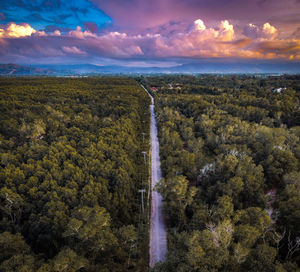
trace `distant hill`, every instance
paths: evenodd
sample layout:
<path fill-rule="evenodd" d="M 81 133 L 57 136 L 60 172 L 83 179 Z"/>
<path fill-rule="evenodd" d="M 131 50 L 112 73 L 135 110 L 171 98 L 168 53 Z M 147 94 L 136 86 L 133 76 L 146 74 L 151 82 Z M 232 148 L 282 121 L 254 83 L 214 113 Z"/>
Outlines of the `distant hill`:
<path fill-rule="evenodd" d="M 222 73 L 226 74 L 231 73 L 300 73 L 300 62 L 282 62 L 276 61 L 278 62 L 253 61 L 245 62 L 247 61 L 239 62 L 234 62 L 230 63 L 226 62 L 217 62 L 205 61 L 207 62 L 194 63 L 179 65 L 181 66 L 172 67 L 172 72 L 195 73 Z"/>
<path fill-rule="evenodd" d="M 219 73 L 223 74 L 234 73 L 300 73 L 300 62 L 271 61 L 256 61 L 254 60 L 229 62 L 225 60 L 201 60 L 201 61 L 169 67 L 133 67 L 113 65 L 107 66 L 102 66 L 90 64 L 62 65 L 40 65 L 35 67 L 54 70 L 59 74 L 87 75 L 100 74 L 142 74 L 165 73 L 186 73 L 190 74 L 203 73 Z"/>
<path fill-rule="evenodd" d="M 10 76 L 23 75 L 52 75 L 56 72 L 48 69 L 43 69 L 36 67 L 30 67 L 14 64 L 0 64 L 0 75 Z"/>
<path fill-rule="evenodd" d="M 259 74 L 264 73 L 300 73 L 300 62 L 284 62 L 276 61 L 272 62 L 262 61 L 238 61 L 230 63 L 218 60 L 212 61 L 203 60 L 200 62 L 184 64 L 166 68 L 164 67 L 133 67 L 113 65 L 109 66 L 104 66 L 89 64 L 80 64 L 68 65 L 60 64 L 56 65 L 48 64 L 26 66 L 14 64 L 0 64 L 0 75 L 11 76 L 33 76 L 37 75 L 60 76 L 85 75 L 112 74 L 147 74 L 178 73 L 182 74 L 186 73 L 190 74 L 203 73 L 219 73 L 223 74 L 238 73 L 255 73 Z"/>

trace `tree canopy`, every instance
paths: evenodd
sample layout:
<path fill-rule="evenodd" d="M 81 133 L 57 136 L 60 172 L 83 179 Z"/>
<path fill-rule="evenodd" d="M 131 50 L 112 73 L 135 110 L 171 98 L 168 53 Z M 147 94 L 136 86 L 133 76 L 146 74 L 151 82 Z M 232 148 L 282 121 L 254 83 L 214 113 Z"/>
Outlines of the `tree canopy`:
<path fill-rule="evenodd" d="M 141 205 L 138 190 L 142 188 L 148 189 L 148 171 L 145 166 L 142 151 L 149 151 L 149 97 L 134 79 L 104 77 L 100 78 L 0 78 L 0 242 L 1 246 L 0 263 L 0 271 L 46 271 L 129 271 L 144 270 L 148 264 L 147 256 L 144 252 L 147 234 L 145 219 L 141 213 Z"/>
<path fill-rule="evenodd" d="M 202 271 L 300 271 L 300 220 L 299 177 L 300 162 L 299 154 L 300 80 L 299 76 L 234 76 L 200 75 L 196 76 L 180 75 L 170 75 L 153 77 L 141 77 L 137 79 L 149 88 L 155 97 L 159 133 L 161 163 L 163 178 L 157 188 L 164 198 L 164 209 L 168 227 L 168 252 L 166 261 L 156 266 L 154 271 Z M 279 93 L 276 88 L 281 88 Z"/>

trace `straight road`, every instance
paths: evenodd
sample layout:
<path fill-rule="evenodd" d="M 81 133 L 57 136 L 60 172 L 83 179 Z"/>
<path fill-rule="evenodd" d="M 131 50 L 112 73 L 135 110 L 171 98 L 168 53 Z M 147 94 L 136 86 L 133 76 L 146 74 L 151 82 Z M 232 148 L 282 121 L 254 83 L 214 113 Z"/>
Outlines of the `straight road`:
<path fill-rule="evenodd" d="M 154 99 L 146 89 L 143 85 L 141 85 L 143 89 L 147 92 L 151 99 L 150 111 L 151 117 L 151 151 L 152 177 L 151 182 L 152 192 L 151 196 L 152 196 L 151 210 L 150 229 L 150 267 L 154 267 L 157 262 L 165 260 L 165 256 L 167 249 L 167 241 L 166 236 L 167 236 L 165 223 L 162 211 L 163 207 L 162 200 L 162 196 L 157 192 L 153 190 L 155 186 L 160 180 L 162 178 L 160 165 L 159 148 L 159 143 L 157 133 L 157 125 L 154 110 Z"/>

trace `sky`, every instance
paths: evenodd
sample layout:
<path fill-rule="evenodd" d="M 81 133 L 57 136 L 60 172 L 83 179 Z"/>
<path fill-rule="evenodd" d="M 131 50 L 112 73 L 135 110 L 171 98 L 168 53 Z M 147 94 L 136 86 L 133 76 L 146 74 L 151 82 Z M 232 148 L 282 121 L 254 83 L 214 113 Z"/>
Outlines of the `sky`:
<path fill-rule="evenodd" d="M 162 0 L 0 0 L 0 63 L 39 64 L 70 64 L 89 63 L 99 65 L 156 66 L 165 67 L 204 60 L 244 61 L 265 61 L 300 62 L 300 0 Z"/>

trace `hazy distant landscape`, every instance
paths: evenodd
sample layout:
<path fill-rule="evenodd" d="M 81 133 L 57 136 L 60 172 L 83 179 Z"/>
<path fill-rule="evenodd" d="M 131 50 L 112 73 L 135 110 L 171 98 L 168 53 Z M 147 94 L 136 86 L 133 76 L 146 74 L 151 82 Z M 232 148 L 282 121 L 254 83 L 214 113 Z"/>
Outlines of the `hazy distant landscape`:
<path fill-rule="evenodd" d="M 30 66 L 11 64 L 0 64 L 0 75 L 5 76 L 33 76 L 37 75 L 52 76 L 65 76 L 88 75 L 105 75 L 109 74 L 113 75 L 120 74 L 165 74 L 163 73 L 172 74 L 203 74 L 207 73 L 214 74 L 241 74 L 245 73 L 258 74 L 295 74 L 300 73 L 300 63 L 294 63 L 276 62 L 272 63 L 264 62 L 230 63 L 208 61 L 208 62 L 195 63 L 191 64 L 184 64 L 176 66 L 163 68 L 161 67 L 148 67 L 114 66 L 102 66 L 89 64 L 65 65 L 34 65 Z"/>

